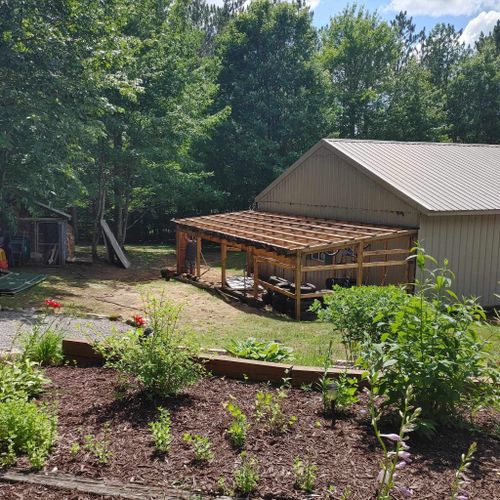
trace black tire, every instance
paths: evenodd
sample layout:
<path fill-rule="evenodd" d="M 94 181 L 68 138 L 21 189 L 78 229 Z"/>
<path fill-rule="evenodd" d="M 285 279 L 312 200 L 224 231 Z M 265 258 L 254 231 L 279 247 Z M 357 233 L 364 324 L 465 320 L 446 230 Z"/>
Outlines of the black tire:
<path fill-rule="evenodd" d="M 273 296 L 273 292 L 271 291 L 265 291 L 262 295 L 262 300 L 265 305 L 270 305 L 272 304 Z"/>
<path fill-rule="evenodd" d="M 303 283 L 300 288 L 301 292 L 301 294 L 311 293 L 315 293 L 317 290 L 316 286 L 310 283 Z M 295 293 L 296 289 L 295 283 L 291 283 L 290 288 L 291 293 Z"/>
<path fill-rule="evenodd" d="M 282 283 L 287 281 L 285 279 L 278 276 L 272 275 L 271 277 L 270 275 L 267 281 L 271 284 L 277 286 L 278 286 Z"/>
<path fill-rule="evenodd" d="M 272 306 L 274 310 L 281 313 L 285 313 L 287 310 L 287 298 L 280 294 L 276 293 L 274 293 L 272 299 Z"/>

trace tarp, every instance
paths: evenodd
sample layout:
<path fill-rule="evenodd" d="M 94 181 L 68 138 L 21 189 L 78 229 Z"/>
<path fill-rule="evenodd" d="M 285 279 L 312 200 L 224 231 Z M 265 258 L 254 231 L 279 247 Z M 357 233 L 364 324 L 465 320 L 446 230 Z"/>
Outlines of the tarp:
<path fill-rule="evenodd" d="M 45 280 L 47 275 L 39 274 L 8 272 L 0 271 L 0 295 L 15 295 L 32 287 Z"/>

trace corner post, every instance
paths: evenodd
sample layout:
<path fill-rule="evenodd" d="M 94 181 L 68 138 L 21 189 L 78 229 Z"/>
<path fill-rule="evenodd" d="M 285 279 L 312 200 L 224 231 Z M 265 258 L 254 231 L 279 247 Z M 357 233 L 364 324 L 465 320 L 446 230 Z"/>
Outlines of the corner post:
<path fill-rule="evenodd" d="M 259 291 L 259 275 L 258 260 L 257 256 L 253 255 L 253 291 L 254 299 L 256 300 L 258 299 Z"/>
<path fill-rule="evenodd" d="M 363 242 L 358 243 L 357 262 L 358 266 L 357 269 L 357 286 L 362 286 L 363 282 L 363 273 L 364 251 L 364 247 Z"/>
<path fill-rule="evenodd" d="M 221 287 L 225 289 L 226 279 L 226 272 L 227 250 L 227 244 L 226 240 L 222 240 L 221 243 Z"/>
<path fill-rule="evenodd" d="M 295 319 L 300 322 L 301 312 L 301 295 L 302 273 L 302 254 L 299 249 L 296 256 L 295 279 Z"/>
<path fill-rule="evenodd" d="M 198 235 L 196 242 L 197 246 L 196 247 L 196 274 L 197 278 L 200 278 L 201 274 L 201 256 L 202 244 L 202 240 L 201 236 Z"/>

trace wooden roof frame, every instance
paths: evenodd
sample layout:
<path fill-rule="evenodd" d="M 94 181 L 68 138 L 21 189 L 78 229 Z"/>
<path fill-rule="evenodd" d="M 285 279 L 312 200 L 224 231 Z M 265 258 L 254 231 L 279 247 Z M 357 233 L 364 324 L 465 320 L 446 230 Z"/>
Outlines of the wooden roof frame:
<path fill-rule="evenodd" d="M 360 243 L 367 244 L 374 241 L 385 240 L 407 236 L 415 235 L 418 230 L 391 226 L 359 223 L 330 219 L 249 210 L 245 211 L 209 215 L 190 218 L 185 218 L 173 221 L 179 230 L 202 236 L 207 235 L 217 239 L 244 244 L 258 248 L 269 249 L 279 254 L 286 255 L 306 254 L 342 248 Z"/>

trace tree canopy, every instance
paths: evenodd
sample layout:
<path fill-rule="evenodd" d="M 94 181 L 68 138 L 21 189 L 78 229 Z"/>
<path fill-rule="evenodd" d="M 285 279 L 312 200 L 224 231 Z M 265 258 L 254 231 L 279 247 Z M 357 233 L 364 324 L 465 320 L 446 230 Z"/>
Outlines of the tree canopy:
<path fill-rule="evenodd" d="M 500 143 L 500 22 L 491 33 L 484 33 L 473 47 L 465 47 L 453 25 L 438 24 L 428 32 L 417 32 L 412 18 L 402 11 L 390 23 L 363 7 L 349 6 L 318 31 L 312 23 L 312 14 L 303 1 L 225 0 L 220 7 L 198 0 L 55 0 L 0 0 L 0 224 L 15 228 L 16 215 L 37 200 L 78 209 L 83 235 L 97 244 L 99 218 L 104 217 L 111 222 L 120 242 L 163 240 L 171 217 L 249 207 L 256 194 L 323 136 L 415 141 L 446 141 Z"/>

